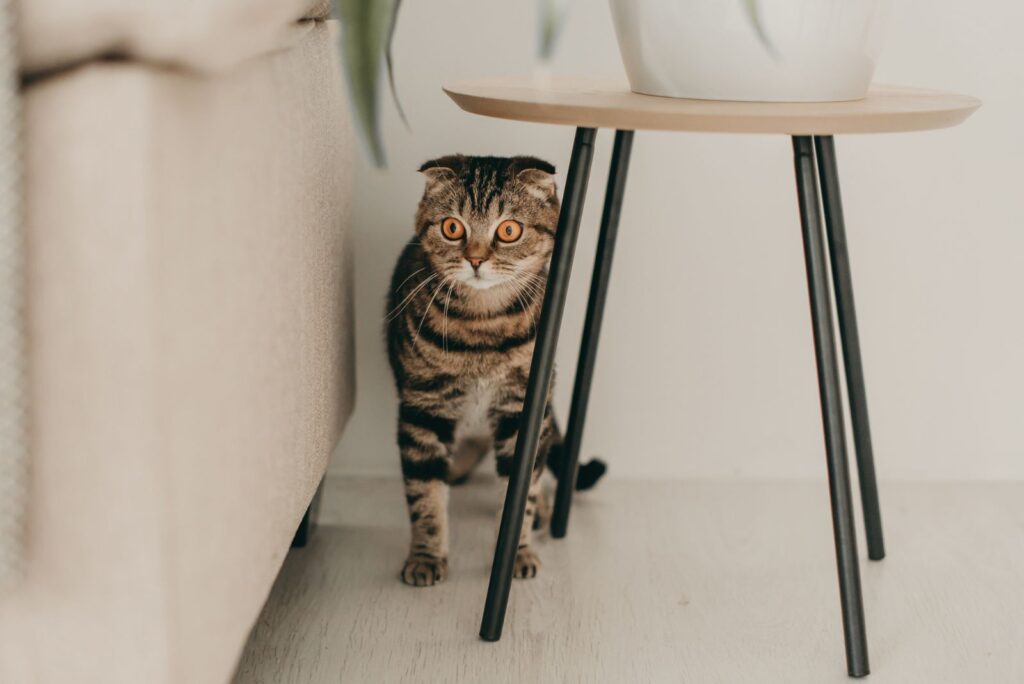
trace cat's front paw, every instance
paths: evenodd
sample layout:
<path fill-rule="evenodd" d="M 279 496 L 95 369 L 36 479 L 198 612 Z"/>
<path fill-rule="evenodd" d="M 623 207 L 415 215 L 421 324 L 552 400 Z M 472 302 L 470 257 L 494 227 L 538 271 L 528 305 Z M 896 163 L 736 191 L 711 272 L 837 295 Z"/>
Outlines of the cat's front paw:
<path fill-rule="evenodd" d="M 409 556 L 405 562 L 401 575 L 402 581 L 409 585 L 420 587 L 432 586 L 445 580 L 448 572 L 448 565 L 447 558 L 441 558 L 420 554 L 414 554 Z"/>
<path fill-rule="evenodd" d="M 521 579 L 532 578 L 536 576 L 541 564 L 538 555 L 528 547 L 524 547 L 519 549 L 516 556 L 514 568 L 514 577 Z"/>

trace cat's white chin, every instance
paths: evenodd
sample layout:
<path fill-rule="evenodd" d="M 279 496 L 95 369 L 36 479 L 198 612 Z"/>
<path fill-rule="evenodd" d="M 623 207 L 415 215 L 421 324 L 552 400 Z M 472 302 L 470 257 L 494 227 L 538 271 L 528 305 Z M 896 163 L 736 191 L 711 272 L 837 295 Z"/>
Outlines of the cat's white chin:
<path fill-rule="evenodd" d="M 475 275 L 461 280 L 464 284 L 474 289 L 482 290 L 486 290 L 502 284 L 503 280 L 489 279 L 485 279 Z"/>

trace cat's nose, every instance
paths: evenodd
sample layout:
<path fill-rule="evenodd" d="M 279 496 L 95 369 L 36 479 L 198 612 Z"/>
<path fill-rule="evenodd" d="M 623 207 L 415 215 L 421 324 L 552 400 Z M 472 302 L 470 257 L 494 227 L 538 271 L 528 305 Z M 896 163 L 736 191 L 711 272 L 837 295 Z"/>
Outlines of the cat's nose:
<path fill-rule="evenodd" d="M 467 256 L 466 259 L 470 263 L 474 270 L 478 269 L 482 263 L 488 259 L 485 257 L 471 257 Z"/>

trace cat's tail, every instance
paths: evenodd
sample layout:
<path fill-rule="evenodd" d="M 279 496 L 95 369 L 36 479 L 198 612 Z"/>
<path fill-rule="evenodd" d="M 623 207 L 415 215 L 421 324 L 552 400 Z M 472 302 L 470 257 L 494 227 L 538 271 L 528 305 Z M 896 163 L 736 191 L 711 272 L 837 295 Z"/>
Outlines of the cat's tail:
<path fill-rule="evenodd" d="M 595 458 L 579 464 L 574 490 L 581 491 L 592 489 L 607 471 L 607 464 L 599 459 Z M 562 471 L 565 458 L 564 443 L 560 436 L 550 447 L 547 458 L 547 466 L 557 478 Z"/>

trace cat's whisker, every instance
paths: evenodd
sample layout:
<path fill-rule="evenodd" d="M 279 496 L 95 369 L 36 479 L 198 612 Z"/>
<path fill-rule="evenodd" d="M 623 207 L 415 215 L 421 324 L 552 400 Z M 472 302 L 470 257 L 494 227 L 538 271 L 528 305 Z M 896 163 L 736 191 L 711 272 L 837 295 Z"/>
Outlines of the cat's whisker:
<path fill-rule="evenodd" d="M 389 322 L 401 314 L 420 290 L 434 279 L 438 277 L 435 273 L 420 283 L 387 317 L 387 321 Z"/>
<path fill-rule="evenodd" d="M 525 278 L 523 281 L 524 288 L 530 293 L 531 298 L 543 298 L 544 288 L 538 283 Z"/>
<path fill-rule="evenodd" d="M 530 293 L 532 298 L 535 300 L 543 301 L 545 296 L 545 290 L 533 284 L 529 284 L 531 285 L 527 285 L 528 290 Z"/>
<path fill-rule="evenodd" d="M 536 288 L 543 288 L 546 284 L 546 280 L 534 274 L 528 272 L 524 272 L 516 276 L 517 280 Z"/>
<path fill-rule="evenodd" d="M 527 292 L 526 288 L 530 286 L 529 282 L 525 280 L 520 280 L 517 278 L 513 278 L 513 293 L 523 307 L 523 310 L 529 313 L 532 325 L 532 330 L 536 331 L 536 317 L 529 304 L 533 301 L 536 295 L 534 292 Z M 525 294 L 530 301 L 528 302 L 522 298 Z"/>
<path fill-rule="evenodd" d="M 546 285 L 548 279 L 535 273 L 528 272 L 523 275 L 531 282 L 537 283 L 542 285 Z"/>
<path fill-rule="evenodd" d="M 533 312 L 530 308 L 528 304 L 522 297 L 518 289 L 513 292 L 522 306 L 524 311 L 528 311 L 530 315 L 531 323 L 531 330 L 536 332 L 536 318 Z"/>
<path fill-rule="evenodd" d="M 420 290 L 437 276 L 430 276 L 423 281 L 399 303 L 393 311 L 386 316 L 386 321 L 390 322 L 400 316 L 404 310 L 408 307 L 418 292 Z"/>
<path fill-rule="evenodd" d="M 451 284 L 449 287 L 444 310 L 443 323 L 443 337 L 444 353 L 446 357 L 448 353 L 447 336 L 447 328 L 448 326 L 447 315 L 453 289 L 457 282 L 457 281 L 453 276 Z"/>
<path fill-rule="evenodd" d="M 532 287 L 535 287 L 539 289 L 543 288 L 546 284 L 546 281 L 537 277 L 532 274 L 526 274 L 521 280 Z"/>
<path fill-rule="evenodd" d="M 446 276 L 440 283 L 437 288 L 433 291 L 432 295 L 425 308 L 424 313 L 419 324 L 414 340 L 414 345 L 418 342 L 419 336 L 426 318 L 429 314 L 434 301 L 437 295 L 451 277 L 452 276 Z"/>
<path fill-rule="evenodd" d="M 411 274 L 400 284 L 396 287 L 394 289 L 395 292 L 400 292 L 402 287 L 411 279 L 428 267 L 425 266 L 418 269 Z"/>

